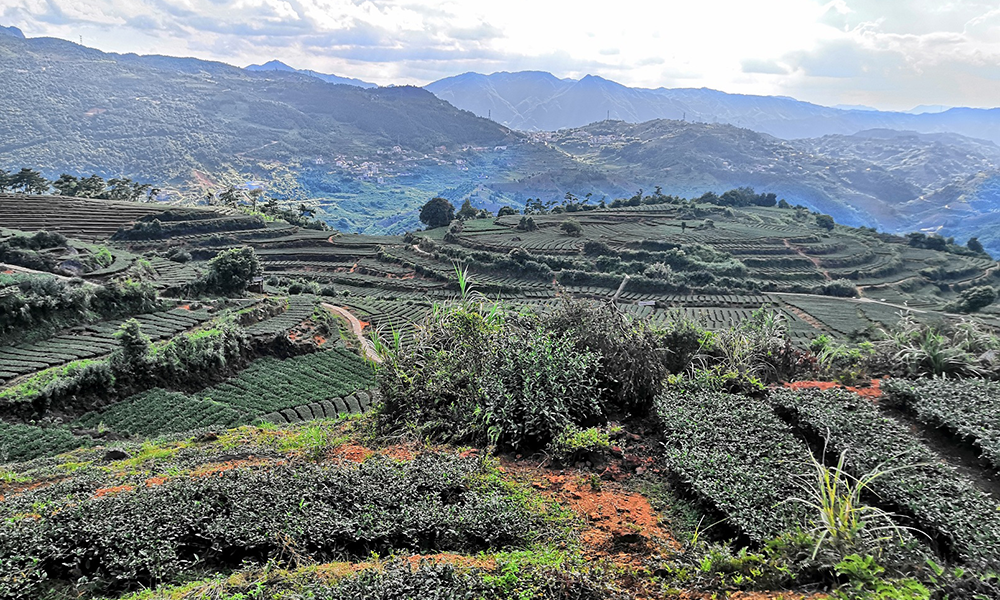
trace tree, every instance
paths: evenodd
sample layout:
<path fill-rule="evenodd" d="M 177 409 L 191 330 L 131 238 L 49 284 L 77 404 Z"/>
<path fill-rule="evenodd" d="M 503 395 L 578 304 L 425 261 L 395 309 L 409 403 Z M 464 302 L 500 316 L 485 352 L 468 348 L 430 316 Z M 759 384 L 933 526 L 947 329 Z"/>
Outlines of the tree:
<path fill-rule="evenodd" d="M 497 216 L 500 217 L 511 215 L 516 215 L 517 211 L 513 208 L 509 206 L 503 206 L 498 210 Z"/>
<path fill-rule="evenodd" d="M 50 185 L 49 181 L 38 172 L 28 168 L 22 168 L 19 172 L 11 176 L 11 187 L 24 193 L 43 194 L 49 189 Z"/>
<path fill-rule="evenodd" d="M 65 196 L 75 196 L 78 194 L 79 182 L 78 178 L 70 174 L 62 173 L 59 178 L 52 183 L 58 194 Z"/>
<path fill-rule="evenodd" d="M 252 205 L 252 211 L 255 212 L 257 211 L 257 206 L 260 199 L 263 195 L 264 191 L 262 188 L 257 188 L 249 191 L 248 195 Z"/>
<path fill-rule="evenodd" d="M 420 209 L 419 220 L 430 228 L 434 228 L 448 225 L 455 217 L 455 211 L 454 207 L 446 198 L 436 197 L 429 201 Z"/>
<path fill-rule="evenodd" d="M 791 207 L 790 203 L 788 203 L 783 197 L 777 204 L 778 208 L 785 209 L 790 209 Z"/>
<path fill-rule="evenodd" d="M 582 225 L 575 219 L 570 218 L 561 222 L 560 229 L 568 235 L 576 237 L 582 235 Z"/>
<path fill-rule="evenodd" d="M 113 358 L 117 365 L 129 372 L 138 373 L 142 371 L 147 359 L 151 346 L 150 338 L 142 332 L 140 322 L 133 318 L 122 324 L 114 336 L 118 341 L 119 347 Z"/>
<path fill-rule="evenodd" d="M 300 203 L 298 210 L 300 217 L 305 217 L 312 218 L 315 214 L 315 210 L 306 206 L 304 203 Z"/>
<path fill-rule="evenodd" d="M 834 230 L 835 222 L 832 216 L 824 214 L 820 214 L 816 216 L 815 221 L 817 225 L 828 230 Z"/>
<path fill-rule="evenodd" d="M 966 245 L 968 249 L 976 253 L 985 254 L 985 249 L 982 244 L 977 237 L 971 237 L 968 241 Z"/>
<path fill-rule="evenodd" d="M 225 294 L 243 293 L 251 283 L 253 278 L 261 272 L 261 266 L 258 258 L 253 248 L 247 247 L 229 249 L 220 253 L 209 262 L 209 271 L 206 277 L 206 283 L 210 291 Z"/>
<path fill-rule="evenodd" d="M 93 173 L 90 177 L 80 179 L 77 185 L 76 195 L 80 197 L 93 198 L 108 198 L 105 181 L 101 177 Z"/>
<path fill-rule="evenodd" d="M 519 224 L 517 225 L 517 229 L 523 231 L 535 231 L 538 229 L 533 217 L 529 216 L 521 217 Z"/>
<path fill-rule="evenodd" d="M 470 199 L 466 199 L 463 203 L 460 209 L 457 214 L 457 218 L 464 221 L 464 220 L 475 219 L 477 216 L 478 212 L 472 205 Z"/>
<path fill-rule="evenodd" d="M 961 312 L 975 312 L 995 302 L 997 298 L 997 292 L 992 286 L 977 286 L 962 291 L 960 295 L 959 305 Z"/>
<path fill-rule="evenodd" d="M 237 206 L 242 195 L 240 190 L 238 190 L 234 185 L 230 185 L 218 196 L 223 205 L 235 208 Z"/>
<path fill-rule="evenodd" d="M 10 175 L 6 170 L 0 169 L 0 193 L 4 193 L 8 191 L 11 186 Z"/>

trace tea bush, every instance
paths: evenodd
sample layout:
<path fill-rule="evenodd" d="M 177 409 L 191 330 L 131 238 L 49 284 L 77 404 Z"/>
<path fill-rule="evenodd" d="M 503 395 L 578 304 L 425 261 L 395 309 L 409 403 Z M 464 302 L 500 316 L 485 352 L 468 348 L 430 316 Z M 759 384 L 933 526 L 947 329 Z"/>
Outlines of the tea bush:
<path fill-rule="evenodd" d="M 847 469 L 855 477 L 877 469 L 886 472 L 868 485 L 880 504 L 909 518 L 916 527 L 931 537 L 942 553 L 975 564 L 1000 565 L 1000 520 L 994 500 L 975 486 L 972 481 L 945 463 L 902 424 L 880 414 L 875 406 L 860 399 L 854 394 L 840 390 L 818 391 L 793 391 L 781 390 L 771 395 L 775 406 L 816 442 L 824 438 L 831 452 L 847 454 Z"/>
<path fill-rule="evenodd" d="M 885 382 L 883 389 L 887 395 L 886 402 L 903 406 L 912 412 L 922 421 L 936 427 L 943 427 L 978 447 L 984 459 L 990 462 L 994 468 L 1000 469 L 1000 383 L 977 379 L 949 380 L 936 378 L 917 380 L 893 379 Z"/>
<path fill-rule="evenodd" d="M 30 598 L 58 582 L 93 592 L 115 592 L 164 582 L 198 570 L 234 568 L 245 561 L 258 562 L 290 552 L 315 559 L 345 556 L 360 557 L 394 550 L 471 552 L 520 546 L 546 529 L 521 498 L 507 490 L 490 461 L 426 454 L 404 463 L 376 457 L 354 466 L 277 465 L 266 469 L 238 468 L 201 477 L 174 477 L 154 486 L 107 486 L 108 478 L 96 471 L 44 488 L 10 497 L 0 505 L 0 598 Z"/>
<path fill-rule="evenodd" d="M 686 392 L 668 388 L 656 400 L 655 408 L 665 440 L 665 456 L 671 471 L 710 513 L 726 518 L 726 524 L 751 540 L 762 543 L 806 521 L 803 506 L 783 501 L 800 493 L 795 477 L 810 471 L 809 448 L 796 438 L 789 427 L 776 416 L 767 402 L 738 395 L 719 392 Z"/>

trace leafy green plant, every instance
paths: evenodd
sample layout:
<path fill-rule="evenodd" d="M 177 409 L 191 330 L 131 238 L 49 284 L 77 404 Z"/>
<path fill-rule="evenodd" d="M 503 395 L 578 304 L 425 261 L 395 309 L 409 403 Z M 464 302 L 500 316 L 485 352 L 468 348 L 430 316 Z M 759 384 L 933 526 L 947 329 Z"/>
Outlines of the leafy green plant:
<path fill-rule="evenodd" d="M 930 591 L 916 579 L 883 579 L 885 569 L 878 564 L 874 557 L 850 554 L 834 567 L 838 574 L 847 578 L 849 582 L 846 587 L 837 590 L 838 597 L 851 600 L 930 600 Z"/>
<path fill-rule="evenodd" d="M 610 437 L 607 433 L 596 427 L 582 429 L 572 424 L 568 424 L 552 440 L 545 450 L 555 461 L 568 464 L 573 462 L 583 455 L 591 453 L 599 453 L 610 448 Z"/>

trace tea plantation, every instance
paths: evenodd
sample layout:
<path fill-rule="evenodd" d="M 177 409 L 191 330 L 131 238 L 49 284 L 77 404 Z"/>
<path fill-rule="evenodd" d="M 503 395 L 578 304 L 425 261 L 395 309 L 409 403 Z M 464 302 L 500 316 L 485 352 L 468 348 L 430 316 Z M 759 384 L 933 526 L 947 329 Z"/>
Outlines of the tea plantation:
<path fill-rule="evenodd" d="M 835 224 L 799 206 L 723 203 L 717 195 L 688 200 L 655 194 L 594 205 L 574 198 L 556 207 L 528 201 L 528 214 L 467 212 L 447 225 L 400 236 L 347 235 L 308 227 L 308 218 L 240 207 L 186 207 L 47 196 L 0 194 L 0 599 L 403 598 L 754 598 L 961 599 L 1000 598 L 1000 307 L 992 303 L 999 266 L 987 255 L 930 235 L 897 236 Z"/>

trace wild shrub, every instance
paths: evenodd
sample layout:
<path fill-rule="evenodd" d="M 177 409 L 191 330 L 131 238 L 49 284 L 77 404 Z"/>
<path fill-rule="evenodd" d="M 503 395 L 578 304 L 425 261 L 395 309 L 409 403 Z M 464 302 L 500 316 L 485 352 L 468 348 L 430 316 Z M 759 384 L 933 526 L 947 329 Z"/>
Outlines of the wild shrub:
<path fill-rule="evenodd" d="M 580 351 L 596 354 L 601 368 L 595 373 L 606 406 L 634 414 L 646 414 L 669 372 L 667 356 L 670 349 L 662 343 L 661 334 L 642 321 L 634 320 L 610 304 L 577 300 L 566 300 L 552 313 L 544 317 L 545 327 L 569 336 Z"/>
<path fill-rule="evenodd" d="M 505 314 L 498 306 L 467 300 L 447 308 L 438 308 L 420 330 L 414 343 L 406 346 L 385 346 L 385 360 L 378 372 L 378 383 L 384 397 L 378 417 L 381 428 L 396 432 L 413 428 L 420 434 L 457 442 L 474 442 L 512 448 L 542 447 L 569 424 L 589 425 L 598 422 L 605 416 L 600 387 L 594 374 L 600 358 L 593 353 L 579 350 L 570 335 L 545 329 L 535 316 Z"/>
<path fill-rule="evenodd" d="M 787 326 L 781 314 L 761 308 L 753 312 L 751 316 L 730 328 L 716 333 L 711 344 L 705 346 L 702 352 L 694 360 L 695 365 L 704 368 L 714 368 L 723 373 L 732 373 L 738 375 L 740 379 L 757 380 L 764 383 L 771 383 L 783 380 L 790 380 L 796 370 L 799 357 L 787 334 Z"/>

